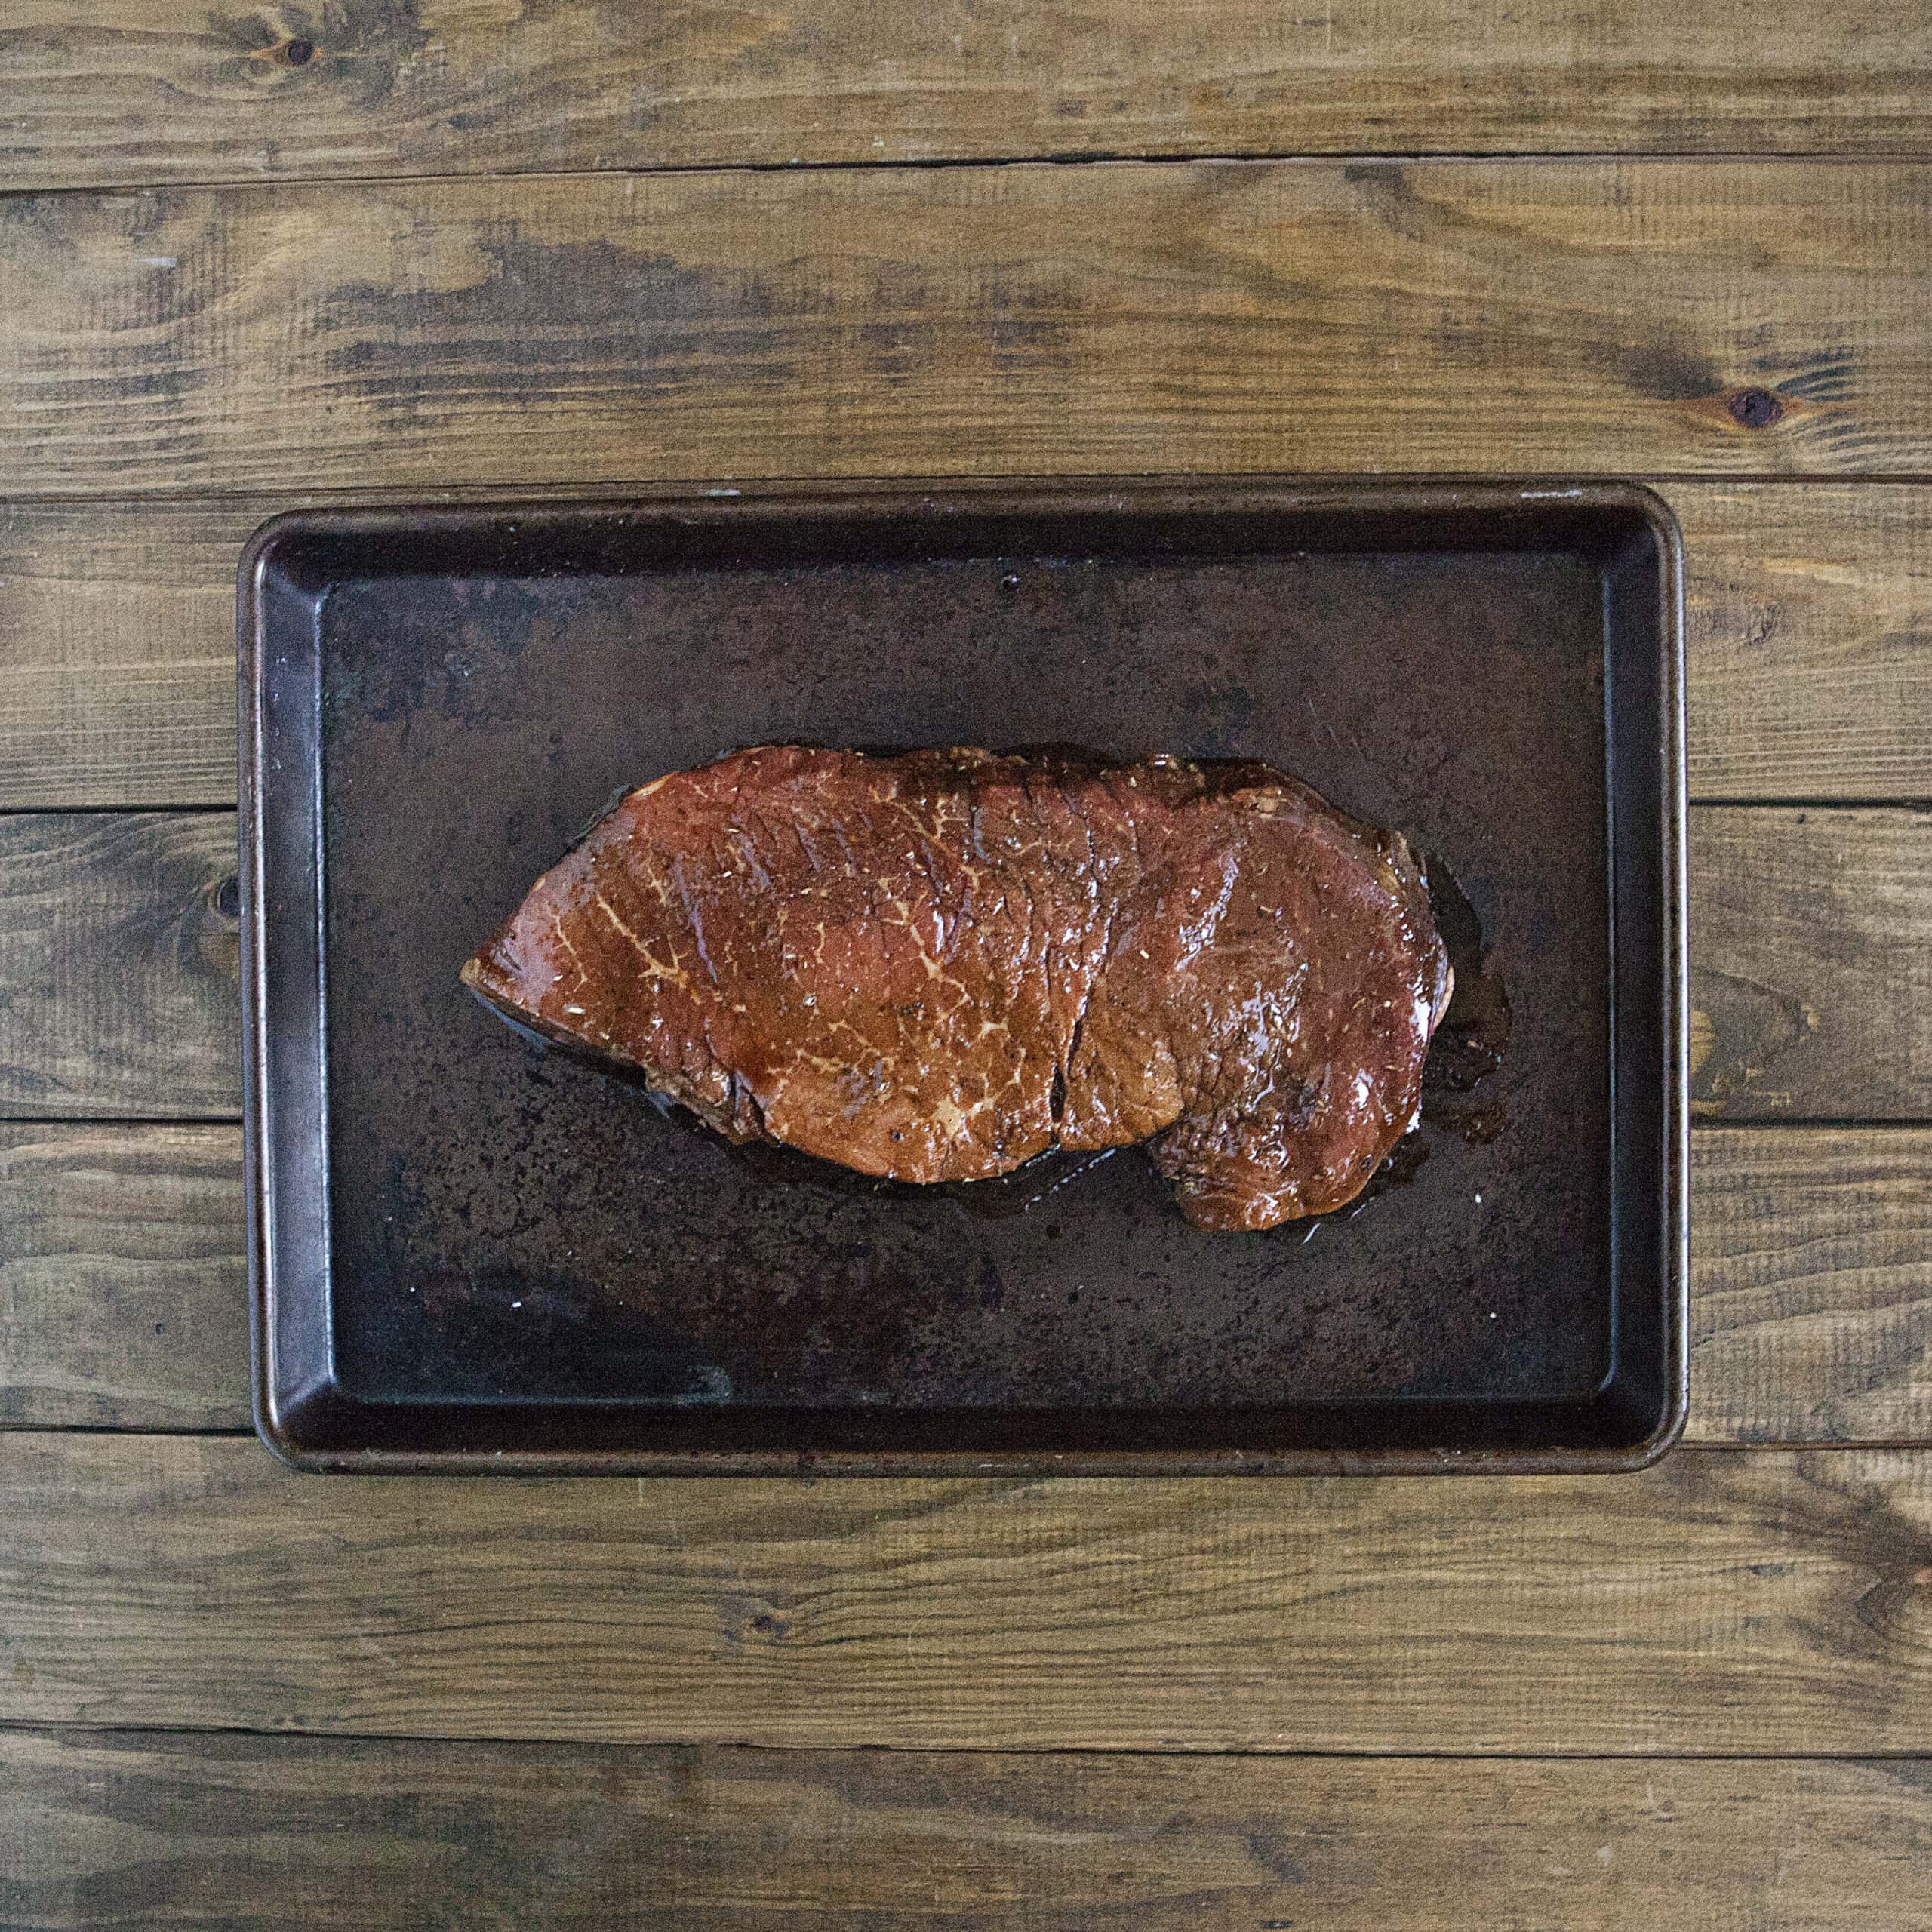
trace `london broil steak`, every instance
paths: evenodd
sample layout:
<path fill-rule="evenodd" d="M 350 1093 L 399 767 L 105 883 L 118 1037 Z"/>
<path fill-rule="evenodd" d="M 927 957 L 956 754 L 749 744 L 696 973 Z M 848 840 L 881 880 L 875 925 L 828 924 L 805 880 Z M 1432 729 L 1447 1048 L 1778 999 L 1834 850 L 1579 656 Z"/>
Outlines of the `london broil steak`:
<path fill-rule="evenodd" d="M 617 1062 L 736 1142 L 768 1139 L 876 1176 L 922 1183 L 994 1177 L 1054 1147 L 1091 1150 L 1145 1141 L 1188 1220 L 1207 1230 L 1259 1229 L 1346 1203 L 1417 1121 L 1423 1060 L 1452 980 L 1420 866 L 1403 837 L 1354 822 L 1296 780 L 1261 764 L 1204 766 L 1167 758 L 1117 766 L 959 749 L 891 756 L 768 746 L 658 778 L 623 797 L 547 874 L 461 975 L 481 998 L 525 1026 Z"/>

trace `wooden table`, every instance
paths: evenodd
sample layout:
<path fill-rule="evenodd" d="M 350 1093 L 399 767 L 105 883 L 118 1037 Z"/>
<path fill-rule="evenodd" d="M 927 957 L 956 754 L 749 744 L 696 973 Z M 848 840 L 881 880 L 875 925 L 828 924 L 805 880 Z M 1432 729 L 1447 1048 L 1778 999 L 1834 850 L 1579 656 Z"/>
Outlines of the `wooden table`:
<path fill-rule="evenodd" d="M 1424 0 L 725 4 L 383 0 L 195 11 L 150 0 L 3 0 L 0 223 L 0 1920 L 8 1926 L 1054 1925 L 1932 1927 L 1932 13 L 1907 1 Z M 1688 1445 L 1644 1477 L 1589 1480 L 1015 1483 L 315 1481 L 289 1476 L 248 1435 L 239 1155 L 230 586 L 244 536 L 292 503 L 810 477 L 1256 471 L 1563 472 L 1650 479 L 1682 518 L 1689 570 L 1695 1044 L 1694 1407 Z"/>

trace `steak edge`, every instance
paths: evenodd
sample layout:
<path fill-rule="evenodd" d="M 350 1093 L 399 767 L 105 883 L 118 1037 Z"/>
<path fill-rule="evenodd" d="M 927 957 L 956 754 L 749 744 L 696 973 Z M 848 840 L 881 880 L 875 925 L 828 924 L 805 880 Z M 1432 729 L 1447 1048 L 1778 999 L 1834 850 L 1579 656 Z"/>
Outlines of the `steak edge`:
<path fill-rule="evenodd" d="M 1418 1116 L 1423 1062 L 1452 985 L 1421 869 L 1404 838 L 1352 820 L 1296 780 L 1259 763 L 1204 766 L 1165 757 L 1121 766 L 962 748 L 889 756 L 773 745 L 663 777 L 623 796 L 535 885 L 501 931 L 462 968 L 463 982 L 508 1018 L 632 1070 L 734 1141 L 776 1141 L 878 1177 L 919 1182 L 992 1178 L 1054 1147 L 1097 1150 L 1145 1140 L 1188 1220 L 1207 1230 L 1263 1229 L 1352 1199 Z"/>

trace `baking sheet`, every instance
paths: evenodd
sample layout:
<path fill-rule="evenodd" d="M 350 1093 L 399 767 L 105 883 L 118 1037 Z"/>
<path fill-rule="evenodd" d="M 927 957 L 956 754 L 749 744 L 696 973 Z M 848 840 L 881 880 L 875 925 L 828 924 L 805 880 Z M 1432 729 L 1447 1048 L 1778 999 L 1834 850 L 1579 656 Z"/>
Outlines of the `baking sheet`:
<path fill-rule="evenodd" d="M 257 537 L 242 580 L 252 1174 L 260 1421 L 272 1444 L 306 1466 L 1132 1469 L 1631 1466 L 1666 1444 L 1682 1417 L 1681 647 L 1675 530 L 1654 500 L 1629 490 L 1241 485 L 693 499 L 623 506 L 303 514 Z M 1309 781 L 1351 814 L 1405 829 L 1466 903 L 1481 937 L 1458 972 L 1507 992 L 1508 1047 L 1474 1095 L 1437 1091 L 1400 1184 L 1350 1217 L 1233 1237 L 1189 1229 L 1139 1150 L 976 1191 L 879 1188 L 795 1155 L 739 1156 L 627 1087 L 519 1038 L 466 996 L 456 971 L 617 787 L 770 739 L 864 746 L 1077 744 L 1108 755 L 1262 757 Z"/>

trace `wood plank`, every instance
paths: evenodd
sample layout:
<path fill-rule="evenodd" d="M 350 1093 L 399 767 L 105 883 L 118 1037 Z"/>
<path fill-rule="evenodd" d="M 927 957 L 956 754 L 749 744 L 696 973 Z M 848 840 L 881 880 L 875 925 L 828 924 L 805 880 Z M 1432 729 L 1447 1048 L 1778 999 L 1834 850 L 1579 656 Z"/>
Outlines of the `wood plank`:
<path fill-rule="evenodd" d="M 1911 487 L 1669 484 L 1661 486 L 1682 524 L 1686 566 L 1688 783 L 1694 798 L 1857 801 L 1932 798 L 1932 491 Z"/>
<path fill-rule="evenodd" d="M 134 509 L 112 505 L 81 514 L 32 506 L 0 506 L 0 808 L 20 808 L 232 803 L 235 795 L 235 577 L 240 547 L 260 518 L 220 504 Z"/>
<path fill-rule="evenodd" d="M 1932 1131 L 1911 1129 L 1715 1128 L 1693 1137 L 1692 1407 L 1690 1441 L 1932 1441 Z M 128 1125 L 0 1129 L 0 1423 L 142 1428 L 245 1428 L 249 1425 L 247 1291 L 238 1129 Z"/>
<path fill-rule="evenodd" d="M 0 86 L 12 110 L 0 125 L 0 175 L 22 186 L 627 167 L 877 162 L 1058 155 L 1558 151 L 1922 151 L 1932 137 L 1932 30 L 1922 14 L 1863 0 L 1808 11 L 1791 0 L 1708 0 L 1692 8 L 1639 0 L 1607 10 L 1565 0 L 1526 0 L 1503 11 L 1475 0 L 1344 0 L 1287 12 L 1258 0 L 1140 0 L 1106 10 L 1017 3 L 879 10 L 848 0 L 752 10 L 709 6 L 661 10 L 644 33 L 621 0 L 572 0 L 537 9 L 424 0 L 186 17 L 162 0 L 78 6 L 66 0 L 15 0 L 0 48 Z"/>
<path fill-rule="evenodd" d="M 1716 807 L 1692 813 L 1691 924 L 1693 1106 L 1706 1118 L 1932 1120 L 1932 814 L 1908 808 L 1826 810 Z M 0 1109 L 30 1117 L 227 1118 L 239 1112 L 237 927 L 217 902 L 234 864 L 232 820 L 227 814 L 25 814 L 0 820 L 0 1008 L 11 1020 L 0 1069 Z"/>
<path fill-rule="evenodd" d="M 92 1115 L 188 1118 L 237 1112 L 239 1088 L 238 930 L 232 899 L 237 851 L 232 814 L 22 815 L 0 818 L 0 1110 L 29 1117 Z"/>
<path fill-rule="evenodd" d="M 14 1432 L 0 1439 L 0 1721 L 653 1743 L 1534 1754 L 1917 1754 L 1932 1741 L 1932 1452 L 1681 1451 L 1640 1478 L 939 1482 L 298 1478 L 246 1438 Z"/>
<path fill-rule="evenodd" d="M 416 1929 L 446 1923 L 594 1929 L 787 1927 L 830 1918 L 876 1928 L 1131 1923 L 1149 1932 L 1306 1924 L 1342 1928 L 1559 1926 L 1614 1932 L 1647 1919 L 1729 1932 L 1932 1928 L 1932 1897 L 1916 1879 L 1932 1855 L 1932 1769 L 1922 1761 L 1506 1761 L 662 1749 L 20 1730 L 0 1734 L 10 1804 L 0 1825 L 0 1915 L 21 1932 L 71 1932 L 111 1923 Z"/>
<path fill-rule="evenodd" d="M 248 1297 L 241 1128 L 232 1125 L 63 1124 L 0 1127 L 0 1426 L 241 1429 L 251 1426 Z"/>
<path fill-rule="evenodd" d="M 1932 811 L 1707 808 L 1693 814 L 1690 828 L 1691 1106 L 1700 1116 L 1736 1120 L 1841 1117 L 1901 1120 L 1932 1118 Z"/>
<path fill-rule="evenodd" d="M 1675 482 L 1660 485 L 1685 530 L 1689 662 L 1689 778 L 1693 798 L 1859 801 L 1932 796 L 1932 491 L 1915 485 Z M 0 510 L 0 808 L 220 804 L 235 797 L 232 581 L 240 547 L 258 522 L 303 499 L 274 497 L 189 503 L 15 504 Z"/>
<path fill-rule="evenodd" d="M 1691 1438 L 1708 1441 L 1932 1441 L 1932 1131 L 1906 1128 L 1707 1128 L 1692 1134 Z"/>
<path fill-rule="evenodd" d="M 1560 461 L 1577 473 L 1909 474 L 1932 469 L 1932 163 L 1442 162 L 1092 166 L 555 177 L 12 197 L 0 203 L 0 463 L 13 494 L 69 497 L 220 490 L 466 487 L 784 476 L 1291 470 L 1539 472 Z"/>
<path fill-rule="evenodd" d="M 229 1127 L 0 1127 L 0 1425 L 57 1426 L 247 1427 L 248 1416 L 248 1324 L 239 1131 Z"/>

